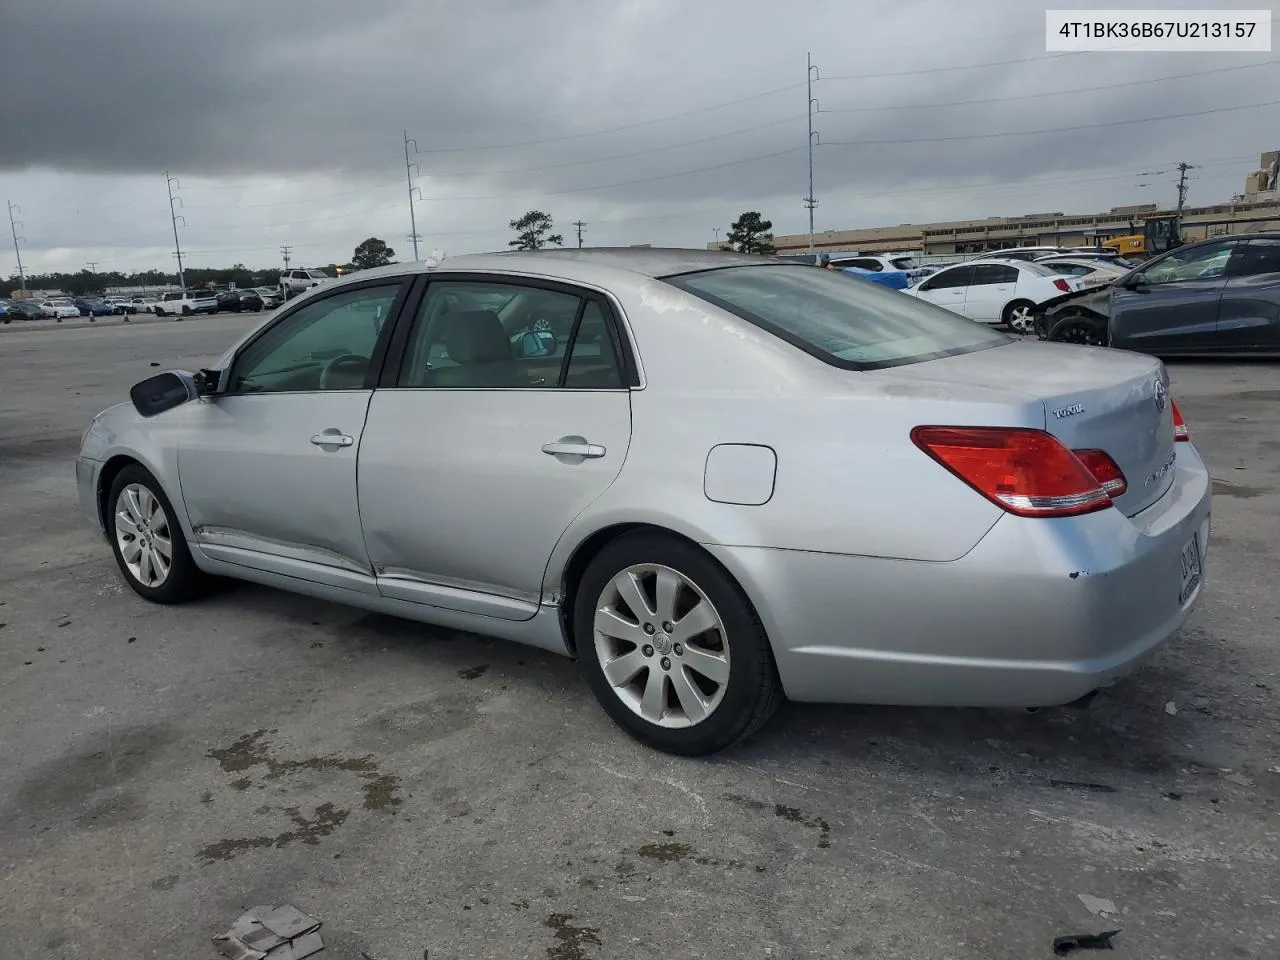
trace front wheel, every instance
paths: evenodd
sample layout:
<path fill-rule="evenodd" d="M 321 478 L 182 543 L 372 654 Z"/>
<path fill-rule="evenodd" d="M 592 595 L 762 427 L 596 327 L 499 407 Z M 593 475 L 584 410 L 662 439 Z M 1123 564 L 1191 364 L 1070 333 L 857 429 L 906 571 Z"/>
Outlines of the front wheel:
<path fill-rule="evenodd" d="M 206 586 L 208 578 L 194 563 L 172 505 L 152 474 L 138 464 L 123 468 L 115 479 L 109 492 L 107 525 L 115 558 L 126 580 L 134 591 L 149 601 L 165 604 L 180 603 L 198 596 Z"/>
<path fill-rule="evenodd" d="M 1034 304 L 1025 300 L 1016 300 L 1006 306 L 1002 314 L 1002 322 L 1013 331 L 1022 334 L 1031 333 L 1034 327 Z"/>
<path fill-rule="evenodd" d="M 1056 322 L 1049 330 L 1046 339 L 1052 342 L 1072 343 L 1091 346 L 1107 346 L 1109 342 L 1107 323 L 1102 319 L 1082 312 L 1078 312 L 1064 317 Z"/>
<path fill-rule="evenodd" d="M 767 634 L 746 597 L 730 575 L 700 548 L 661 533 L 635 533 L 611 542 L 592 560 L 577 587 L 574 608 L 574 636 L 586 676 L 601 706 L 619 726 L 646 745 L 677 755 L 696 756 L 717 752 L 751 735 L 771 717 L 783 697 Z"/>

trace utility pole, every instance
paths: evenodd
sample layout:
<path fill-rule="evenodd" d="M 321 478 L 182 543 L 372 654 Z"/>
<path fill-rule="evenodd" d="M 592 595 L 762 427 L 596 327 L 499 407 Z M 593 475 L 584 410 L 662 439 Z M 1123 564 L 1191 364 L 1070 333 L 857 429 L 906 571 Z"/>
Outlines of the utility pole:
<path fill-rule="evenodd" d="M 1186 178 L 1187 170 L 1196 169 L 1195 166 L 1184 162 L 1180 162 L 1175 166 L 1179 172 L 1179 176 L 1177 185 L 1178 199 L 1176 211 L 1179 227 L 1188 189 Z"/>
<path fill-rule="evenodd" d="M 288 271 L 290 266 L 290 256 L 293 246 L 285 244 L 280 246 L 280 250 L 283 258 L 285 272 Z"/>
<path fill-rule="evenodd" d="M 182 205 L 181 197 L 175 197 L 173 192 L 174 184 L 178 183 L 180 189 L 180 182 L 166 170 L 166 175 L 172 226 L 175 243 L 175 254 L 177 258 L 179 286 L 181 290 L 185 292 L 185 282 L 177 224 L 177 219 L 183 219 L 185 227 L 185 218 L 177 214 L 174 205 L 175 200 Z"/>
<path fill-rule="evenodd" d="M 577 237 L 577 244 L 578 248 L 583 248 L 583 240 L 582 233 L 583 229 L 586 225 L 586 222 L 579 220 L 572 223 L 576 227 Z"/>
<path fill-rule="evenodd" d="M 714 240 L 717 251 L 719 248 L 719 236 L 720 228 L 718 227 L 713 228 L 714 236 Z"/>
<path fill-rule="evenodd" d="M 93 261 L 85 263 L 91 273 L 96 274 L 96 267 L 99 262 Z"/>
<path fill-rule="evenodd" d="M 418 145 L 416 139 L 408 137 L 407 128 L 404 132 L 404 144 L 406 171 L 408 186 L 409 208 L 411 223 L 411 232 L 409 236 L 413 245 L 413 258 L 415 263 L 419 260 L 418 243 L 421 238 L 416 229 L 415 198 L 415 191 L 420 192 L 413 182 L 413 171 L 416 169 L 420 177 L 420 169 L 417 163 L 410 163 L 409 143 L 413 144 L 415 154 L 419 152 Z"/>
<path fill-rule="evenodd" d="M 19 238 L 16 232 L 17 226 L 21 221 L 15 221 L 14 216 L 15 209 L 21 213 L 21 207 L 8 201 L 9 218 L 11 225 L 11 231 L 20 278 L 20 289 L 26 293 L 25 278 L 25 273 L 20 254 L 20 247 Z"/>
<path fill-rule="evenodd" d="M 808 194 L 804 199 L 809 215 L 808 250 L 811 255 L 814 250 L 814 210 L 817 204 L 814 194 L 814 177 L 813 148 L 816 137 L 820 138 L 814 128 L 814 115 L 819 102 L 812 96 L 812 81 L 820 78 L 818 67 L 812 63 L 812 56 L 810 52 L 807 56 L 807 96 L 808 132 Z"/>

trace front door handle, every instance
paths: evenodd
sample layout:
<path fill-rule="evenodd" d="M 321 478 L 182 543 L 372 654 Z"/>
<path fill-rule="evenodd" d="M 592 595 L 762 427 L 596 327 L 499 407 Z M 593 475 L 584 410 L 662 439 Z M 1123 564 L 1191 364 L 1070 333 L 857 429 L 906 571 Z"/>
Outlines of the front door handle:
<path fill-rule="evenodd" d="M 322 446 L 347 447 L 354 445 L 354 438 L 348 435 L 342 434 L 335 430 L 323 432 L 312 437 L 310 441 L 313 445 Z"/>
<path fill-rule="evenodd" d="M 589 458 L 600 458 L 605 456 L 606 448 L 602 445 L 589 443 L 584 438 L 573 436 L 575 437 L 564 437 L 557 441 L 545 444 L 541 448 L 543 453 L 554 456 Z"/>

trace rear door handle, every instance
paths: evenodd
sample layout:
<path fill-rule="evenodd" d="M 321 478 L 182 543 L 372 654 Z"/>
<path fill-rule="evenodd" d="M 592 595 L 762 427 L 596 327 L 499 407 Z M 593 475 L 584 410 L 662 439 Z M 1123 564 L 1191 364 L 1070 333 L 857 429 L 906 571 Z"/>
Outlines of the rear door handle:
<path fill-rule="evenodd" d="M 544 444 L 541 448 L 543 453 L 554 456 L 563 456 L 589 458 L 600 458 L 605 456 L 607 450 L 603 445 L 593 444 L 580 437 L 566 437 L 554 442 Z"/>
<path fill-rule="evenodd" d="M 310 441 L 313 445 L 322 446 L 348 447 L 354 445 L 354 438 L 348 435 L 341 434 L 335 431 L 330 433 L 326 431 L 312 437 Z"/>

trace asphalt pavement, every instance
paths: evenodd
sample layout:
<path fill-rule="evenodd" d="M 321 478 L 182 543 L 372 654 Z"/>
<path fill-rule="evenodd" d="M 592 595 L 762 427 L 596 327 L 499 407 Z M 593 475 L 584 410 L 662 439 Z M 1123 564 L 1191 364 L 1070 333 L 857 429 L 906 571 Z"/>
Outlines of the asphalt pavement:
<path fill-rule="evenodd" d="M 1021 712 L 789 706 L 754 741 L 708 761 L 671 758 L 636 745 L 604 718 L 574 663 L 509 643 L 430 628 L 245 585 L 181 609 L 146 605 L 121 582 L 106 544 L 78 516 L 71 462 L 88 419 L 157 369 L 202 366 L 260 317 L 221 316 L 184 322 L 87 325 L 51 330 L 0 329 L 0 954 L 7 959 L 216 958 L 211 940 L 251 905 L 290 903 L 323 921 L 324 958 L 396 960 L 467 958 L 1019 958 L 1050 957 L 1055 936 L 1120 929 L 1114 956 L 1128 958 L 1273 958 L 1280 954 L 1280 566 L 1280 373 L 1275 364 L 1172 364 L 1173 392 L 1215 477 L 1214 521 L 1202 604 L 1182 634 L 1143 670 L 1079 709 Z"/>

